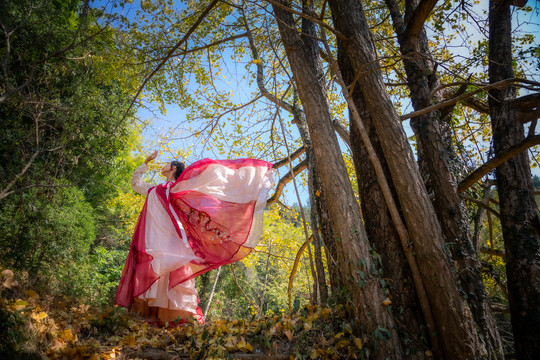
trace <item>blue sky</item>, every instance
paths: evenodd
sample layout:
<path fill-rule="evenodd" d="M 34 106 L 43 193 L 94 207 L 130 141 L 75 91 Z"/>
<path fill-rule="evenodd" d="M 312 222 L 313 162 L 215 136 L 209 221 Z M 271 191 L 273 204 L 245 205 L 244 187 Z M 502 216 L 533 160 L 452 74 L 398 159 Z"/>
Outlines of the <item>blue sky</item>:
<path fill-rule="evenodd" d="M 154 108 L 153 112 L 143 108 L 138 109 L 138 116 L 141 120 L 148 121 L 143 133 L 146 149 L 159 148 L 163 150 L 168 148 L 172 150 L 164 153 L 157 159 L 164 161 L 177 156 L 176 149 L 191 149 L 192 151 L 186 160 L 186 164 L 205 157 L 221 158 L 213 149 L 207 150 L 205 146 L 192 137 L 189 132 L 183 131 L 179 124 L 187 115 L 186 110 L 180 108 L 174 104 L 167 104 L 167 112 L 164 116 L 151 104 L 146 104 L 150 108 Z M 514 14 L 519 15 L 514 17 L 514 27 L 526 33 L 534 33 L 538 39 L 539 25 L 539 1 L 529 0 L 534 10 L 528 14 L 514 10 Z M 234 75 L 239 76 L 233 72 L 226 81 L 221 82 L 225 90 L 228 86 L 235 91 L 236 101 L 241 104 L 243 100 L 251 98 L 251 93 L 257 90 L 248 86 L 246 82 L 239 78 L 233 79 Z M 474 38 L 482 39 L 482 25 L 487 28 L 487 24 L 470 23 L 466 26 L 471 29 L 470 33 L 472 38 L 466 39 L 456 39 L 453 47 L 460 46 L 458 42 L 466 40 L 478 41 Z M 298 202 L 291 183 L 286 189 L 285 202 L 291 205 Z M 480 5 L 473 8 L 477 15 L 483 16 L 481 12 L 486 11 L 487 1 L 481 0 Z M 139 6 L 137 1 L 126 9 L 124 15 L 131 17 Z M 174 135 L 174 143 L 163 144 L 163 139 L 167 139 L 171 128 L 175 128 Z M 303 205 L 307 204 L 308 195 L 306 190 L 300 185 L 300 195 Z M 403 124 L 407 133 L 410 137 L 412 133 L 407 121 Z M 403 114 L 413 110 L 409 104 L 402 109 Z M 104 3 L 111 4 L 107 1 L 99 1 L 98 3 Z M 231 67 L 235 67 L 239 64 L 231 64 Z M 247 63 L 252 59 L 246 59 Z M 297 132 L 292 136 L 298 136 Z M 269 161 L 275 159 L 263 159 Z M 232 85 L 226 83 L 230 81 Z"/>

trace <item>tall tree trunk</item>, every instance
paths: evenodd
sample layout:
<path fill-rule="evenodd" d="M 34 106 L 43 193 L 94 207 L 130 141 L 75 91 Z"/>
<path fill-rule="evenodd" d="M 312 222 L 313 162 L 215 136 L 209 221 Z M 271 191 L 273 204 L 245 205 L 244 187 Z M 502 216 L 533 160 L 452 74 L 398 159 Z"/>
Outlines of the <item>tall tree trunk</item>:
<path fill-rule="evenodd" d="M 320 304 L 325 305 L 328 301 L 328 288 L 326 282 L 325 270 L 322 255 L 321 245 L 322 241 L 321 236 L 319 233 L 319 229 L 321 225 L 319 218 L 317 209 L 319 208 L 320 196 L 321 191 L 320 180 L 318 175 L 316 166 L 313 164 L 308 176 L 308 183 L 311 209 L 310 213 L 311 225 L 313 237 L 312 243 L 314 247 L 314 254 L 317 273 L 317 277 L 320 299 Z M 314 159 L 311 159 L 314 163 Z"/>
<path fill-rule="evenodd" d="M 362 212 L 369 241 L 376 249 L 381 258 L 387 285 L 392 302 L 392 309 L 397 310 L 394 314 L 396 321 L 404 355 L 409 358 L 420 359 L 425 358 L 425 351 L 431 347 L 422 340 L 429 337 L 424 333 L 425 325 L 408 263 L 381 189 L 378 183 L 376 172 L 369 158 L 368 152 L 362 139 L 355 121 L 350 121 L 350 141 L 352 156 L 357 177 Z M 363 96 L 359 90 L 355 90 L 352 95 L 354 103 L 362 116 L 362 120 L 383 167 L 387 179 L 390 179 L 388 168 L 380 145 L 380 141 L 372 122 L 371 117 L 366 108 Z M 344 80 L 347 86 L 352 85 L 355 75 L 348 58 L 344 52 L 342 42 L 338 40 L 338 63 Z M 391 182 L 389 187 L 393 190 Z"/>
<path fill-rule="evenodd" d="M 490 359 L 503 359 L 502 345 L 485 291 L 479 260 L 471 239 L 469 228 L 469 221 L 464 203 L 459 196 L 457 189 L 458 184 L 456 176 L 462 168 L 453 144 L 449 122 L 452 112 L 447 109 L 435 111 L 411 119 L 411 126 L 415 132 L 418 148 L 418 159 L 421 173 L 429 193 L 433 195 L 433 204 L 447 244 L 455 264 L 460 286 L 470 307 L 473 316 L 483 335 L 483 339 Z M 405 0 L 405 17 L 401 16 L 396 0 L 386 0 L 398 38 L 414 109 L 419 110 L 431 104 L 432 91 L 440 85 L 425 32 L 423 26 L 414 31 L 410 30 L 419 0 Z"/>
<path fill-rule="evenodd" d="M 320 176 L 316 172 L 314 178 L 317 185 L 314 187 L 315 191 L 319 190 L 318 201 L 315 202 L 316 208 L 311 211 L 316 211 L 319 221 L 319 226 L 322 244 L 324 244 L 330 281 L 331 290 L 333 294 L 337 294 L 343 287 L 343 283 L 341 279 L 338 261 L 336 238 L 331 227 L 330 218 L 325 198 L 326 197 L 324 189 L 321 185 Z"/>
<path fill-rule="evenodd" d="M 482 357 L 484 351 L 468 309 L 457 288 L 452 270 L 442 247 L 443 239 L 441 228 L 425 187 L 422 181 L 410 147 L 398 116 L 385 90 L 381 72 L 378 66 L 370 40 L 370 31 L 360 2 L 351 0 L 329 0 L 336 30 L 345 37 L 346 54 L 356 72 L 361 72 L 356 86 L 360 89 L 365 99 L 366 106 L 373 120 L 392 178 L 399 201 L 416 254 L 419 267 L 431 305 L 443 351 L 448 359 L 468 359 Z"/>
<path fill-rule="evenodd" d="M 328 294 L 325 279 L 320 246 L 320 237 L 318 233 L 317 218 L 317 213 L 313 211 L 313 206 L 318 200 L 314 185 L 320 186 L 320 182 L 316 183 L 318 175 L 317 165 L 313 151 L 311 142 L 307 154 L 309 157 L 309 163 L 308 167 L 310 171 L 309 174 L 308 184 L 310 184 L 310 196 L 312 208 L 311 214 L 312 224 L 313 243 L 315 251 L 315 258 L 317 270 L 317 279 L 321 303 L 326 303 L 328 299 Z M 314 37 L 316 36 L 316 28 L 313 22 L 305 18 L 302 18 L 302 33 L 301 38 L 305 46 L 305 50 L 309 52 L 309 57 L 315 58 L 319 57 L 319 47 Z M 307 0 L 302 0 L 302 8 L 304 13 L 313 13 L 313 6 L 311 2 Z M 316 77 L 323 77 L 324 73 L 321 62 L 315 62 L 316 68 Z"/>
<path fill-rule="evenodd" d="M 500 217 L 505 246 L 509 301 L 517 359 L 528 359 L 539 358 L 540 350 L 540 307 L 538 303 L 540 298 L 540 225 L 538 210 L 535 200 L 527 152 L 523 152 L 504 163 L 496 168 L 496 180 L 500 203 Z M 491 0 L 489 11 L 489 73 L 490 83 L 514 77 L 512 67 L 512 54 L 510 0 Z M 500 90 L 490 90 L 489 95 L 490 114 L 493 134 L 493 146 L 496 157 L 511 146 L 518 143 L 524 139 L 523 125 L 516 119 L 516 111 L 511 101 L 515 96 L 515 88 L 510 87 Z"/>
<path fill-rule="evenodd" d="M 325 196 L 333 232 L 339 239 L 336 244 L 338 249 L 337 256 L 342 279 L 350 294 L 354 319 L 373 350 L 377 341 L 377 350 L 370 354 L 377 359 L 402 357 L 399 340 L 396 333 L 392 318 L 382 303 L 384 296 L 379 286 L 378 275 L 370 273 L 372 263 L 369 246 L 357 203 L 348 177 L 338 142 L 332 127 L 330 110 L 324 80 L 316 77 L 318 57 L 314 57 L 307 51 L 298 32 L 292 14 L 278 5 L 273 5 L 282 41 L 292 70 L 309 128 L 316 164 L 325 164 L 319 168 L 321 181 L 327 196 Z M 381 334 L 388 334 L 383 341 L 377 339 Z M 290 8 L 290 1 L 279 1 L 284 5 Z"/>

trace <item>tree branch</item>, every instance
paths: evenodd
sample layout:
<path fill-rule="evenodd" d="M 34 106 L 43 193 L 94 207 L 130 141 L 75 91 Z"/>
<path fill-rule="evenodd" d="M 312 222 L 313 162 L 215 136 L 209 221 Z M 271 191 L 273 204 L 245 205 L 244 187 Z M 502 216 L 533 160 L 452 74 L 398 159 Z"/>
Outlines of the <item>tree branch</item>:
<path fill-rule="evenodd" d="M 540 135 L 535 135 L 525 139 L 521 142 L 508 148 L 505 152 L 494 157 L 474 171 L 462 181 L 458 186 L 458 192 L 462 193 L 463 192 L 496 167 L 533 146 L 540 144 Z"/>
<path fill-rule="evenodd" d="M 173 54 L 168 57 L 169 59 L 175 57 L 184 56 L 191 53 L 203 50 L 222 44 L 226 42 L 235 40 L 246 36 L 248 33 L 244 33 L 235 35 L 204 45 L 186 50 Z M 138 63 L 134 63 L 134 65 L 139 65 L 159 61 L 166 59 L 162 57 L 163 58 L 158 58 Z"/>
<path fill-rule="evenodd" d="M 348 145 L 349 149 L 351 148 L 350 138 L 350 134 L 348 130 L 336 119 L 335 118 L 332 122 L 334 129 L 345 143 Z"/>
<path fill-rule="evenodd" d="M 323 21 L 316 17 L 311 16 L 303 12 L 297 11 L 277 1 L 273 0 L 265 0 L 273 5 L 285 10 L 291 13 L 312 21 L 317 24 L 333 33 L 337 37 L 343 40 L 346 40 L 346 37 L 338 31 L 333 28 Z"/>
<path fill-rule="evenodd" d="M 305 152 L 306 148 L 307 147 L 303 146 L 297 150 L 290 155 L 290 157 L 291 161 L 296 159 L 297 158 L 302 154 Z M 279 160 L 273 164 L 273 168 L 276 169 L 289 163 L 289 157 L 282 158 L 284 159 Z"/>
<path fill-rule="evenodd" d="M 480 252 L 486 254 L 494 256 L 502 257 L 501 258 L 506 261 L 506 259 L 505 252 L 500 250 L 493 249 L 486 247 L 481 247 Z"/>
<path fill-rule="evenodd" d="M 9 191 L 15 184 L 24 174 L 29 168 L 39 153 L 41 151 L 37 150 L 36 150 L 30 159 L 19 173 L 15 177 L 0 193 L 0 200 L 1 200 L 13 192 L 9 192 Z"/>
<path fill-rule="evenodd" d="M 510 78 L 512 79 L 507 79 L 494 83 L 486 85 L 482 87 L 466 93 L 451 99 L 443 101 L 439 103 L 429 107 L 403 115 L 399 118 L 403 121 L 407 119 L 415 117 L 443 108 L 450 106 L 458 102 L 466 99 L 478 93 L 486 91 L 494 88 L 498 89 L 506 87 L 511 85 L 515 83 L 520 83 L 531 84 L 536 86 L 540 86 L 540 83 L 524 79 L 516 78 Z"/>
<path fill-rule="evenodd" d="M 257 72 L 256 79 L 258 87 L 262 95 L 269 100 L 280 107 L 291 113 L 294 113 L 294 107 L 290 104 L 270 93 L 266 88 L 264 81 L 264 71 L 263 66 L 261 62 L 257 48 L 256 48 L 252 33 L 247 21 L 247 19 L 244 8 L 242 8 L 242 13 L 244 20 L 244 25 L 246 29 L 246 35 L 248 39 L 253 58 L 257 68 Z"/>
<path fill-rule="evenodd" d="M 167 55 L 149 75 L 145 79 L 139 88 L 137 92 L 133 98 L 128 108 L 125 113 L 120 122 L 122 122 L 127 116 L 131 110 L 135 102 L 148 82 L 163 66 L 167 61 L 181 45 L 187 41 L 187 40 L 200 24 L 213 8 L 220 0 L 213 0 L 205 9 L 196 21 L 177 44 L 171 49 Z"/>
<path fill-rule="evenodd" d="M 417 38 L 427 18 L 436 4 L 437 0 L 421 0 L 419 4 L 416 7 L 413 13 L 406 26 L 406 28 L 403 34 L 403 39 Z"/>
<path fill-rule="evenodd" d="M 267 206 L 277 201 L 277 199 L 281 196 L 284 186 L 293 179 L 293 175 L 290 171 L 282 177 L 279 181 L 276 187 L 276 191 L 275 191 L 274 195 L 267 200 Z M 308 162 L 307 159 L 305 159 L 293 168 L 293 173 L 296 175 L 307 168 Z"/>
<path fill-rule="evenodd" d="M 461 198 L 465 200 L 469 201 L 487 210 L 491 213 L 500 218 L 500 214 L 496 210 L 492 208 L 488 205 L 484 203 L 480 200 L 478 200 L 468 196 L 461 195 Z"/>

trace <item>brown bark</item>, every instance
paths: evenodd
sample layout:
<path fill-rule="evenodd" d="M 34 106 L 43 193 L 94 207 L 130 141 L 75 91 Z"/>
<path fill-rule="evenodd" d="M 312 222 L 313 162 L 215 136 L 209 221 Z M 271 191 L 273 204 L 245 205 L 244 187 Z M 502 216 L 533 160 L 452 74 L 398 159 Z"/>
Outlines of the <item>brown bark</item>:
<path fill-rule="evenodd" d="M 369 241 L 380 255 L 382 262 L 387 286 L 392 301 L 392 305 L 404 354 L 408 358 L 420 359 L 425 358 L 425 351 L 429 349 L 429 344 L 423 343 L 422 337 L 426 337 L 422 330 L 425 326 L 410 269 L 383 194 L 378 182 L 376 173 L 355 121 L 350 121 L 350 146 L 357 178 L 362 212 Z M 380 141 L 366 106 L 362 93 L 358 90 L 353 93 L 353 100 L 357 108 L 386 175 L 386 179 L 390 179 L 388 168 L 380 145 Z M 338 40 L 338 62 L 346 85 L 350 85 L 354 79 L 354 71 L 343 51 L 341 44 Z M 390 183 L 394 198 L 396 198 L 395 191 Z"/>
<path fill-rule="evenodd" d="M 483 349 L 466 304 L 459 294 L 451 268 L 442 248 L 443 240 L 441 228 L 417 168 L 399 118 L 385 90 L 380 70 L 378 69 L 370 39 L 370 31 L 360 3 L 350 0 L 329 0 L 336 29 L 348 39 L 345 43 L 347 55 L 356 71 L 361 74 L 357 85 L 365 97 L 366 106 L 372 117 L 392 178 L 404 217 L 414 246 L 419 267 L 428 293 L 445 357 L 456 359 L 466 359 L 482 357 Z"/>
<path fill-rule="evenodd" d="M 540 224 L 527 153 L 523 152 L 502 164 L 496 168 L 496 179 L 500 205 L 500 217 L 505 247 L 507 279 L 510 311 L 517 359 L 536 359 L 540 353 L 540 307 L 538 303 L 540 296 Z M 489 78 L 491 83 L 513 77 L 512 60 L 510 1 L 492 1 L 489 10 Z M 490 90 L 489 95 L 490 114 L 493 134 L 493 144 L 495 156 L 502 154 L 511 147 L 523 141 L 524 137 L 524 127 L 517 121 L 515 106 L 512 101 L 515 97 L 515 89 L 510 87 L 499 90 Z"/>
<path fill-rule="evenodd" d="M 334 235 L 331 225 L 325 198 L 325 192 L 320 183 L 320 177 L 316 175 L 317 183 L 319 184 L 316 190 L 319 190 L 318 202 L 315 202 L 316 208 L 311 211 L 316 211 L 319 221 L 320 238 L 325 247 L 325 255 L 326 255 L 331 291 L 335 296 L 343 287 L 343 283 L 341 280 L 340 272 L 337 260 L 338 257 L 337 252 L 336 238 Z"/>
<path fill-rule="evenodd" d="M 314 57 L 306 48 L 297 30 L 292 14 L 281 6 L 273 6 L 282 40 L 304 110 L 309 128 L 316 163 L 325 165 L 318 168 L 324 190 L 332 229 L 337 239 L 337 258 L 342 280 L 349 292 L 354 321 L 362 331 L 364 337 L 369 339 L 368 344 L 374 349 L 377 342 L 377 350 L 370 353 L 374 359 L 392 358 L 401 358 L 402 354 L 392 318 L 383 304 L 384 296 L 380 288 L 377 274 L 371 274 L 372 260 L 369 251 L 369 246 L 360 214 L 336 137 L 332 127 L 331 115 L 324 81 L 316 76 L 318 56 Z M 378 340 L 376 336 L 381 333 L 381 327 L 384 333 L 390 336 L 383 341 Z M 290 2 L 280 1 L 283 6 L 290 7 Z"/>
<path fill-rule="evenodd" d="M 314 256 L 317 273 L 317 277 L 320 300 L 319 303 L 325 305 L 328 301 L 328 288 L 326 282 L 325 270 L 322 255 L 321 244 L 322 240 L 318 230 L 320 227 L 318 212 L 316 209 L 321 208 L 319 207 L 321 188 L 320 179 L 318 175 L 316 166 L 312 166 L 312 171 L 310 171 L 308 178 L 308 185 L 310 193 L 310 197 L 311 213 L 310 211 L 312 233 L 313 235 Z"/>
<path fill-rule="evenodd" d="M 471 309 L 474 319 L 481 331 L 490 358 L 502 359 L 503 355 L 501 342 L 485 292 L 481 271 L 481 266 L 471 239 L 469 228 L 469 221 L 465 205 L 459 196 L 456 176 L 462 172 L 463 167 L 458 159 L 452 140 L 449 118 L 452 112 L 441 109 L 412 118 L 411 125 L 416 135 L 420 170 L 429 193 L 433 195 L 433 202 L 436 214 L 443 231 L 445 244 L 449 249 L 455 263 L 460 286 Z M 440 84 L 423 27 L 421 25 L 415 36 L 404 28 L 404 22 L 419 24 L 414 19 L 423 3 L 418 4 L 418 0 L 406 0 L 404 18 L 400 14 L 395 0 L 386 0 L 397 33 L 411 96 L 411 100 L 415 110 L 420 110 L 430 104 L 431 96 Z"/>

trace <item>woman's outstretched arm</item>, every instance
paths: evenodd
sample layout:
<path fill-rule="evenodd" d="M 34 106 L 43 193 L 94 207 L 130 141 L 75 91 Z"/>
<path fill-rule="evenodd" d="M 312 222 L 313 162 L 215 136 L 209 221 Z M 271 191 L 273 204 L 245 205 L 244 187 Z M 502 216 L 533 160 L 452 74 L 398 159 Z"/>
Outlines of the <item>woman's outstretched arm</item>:
<path fill-rule="evenodd" d="M 142 195 L 146 197 L 148 190 L 154 186 L 146 182 L 142 178 L 143 174 L 148 170 L 148 162 L 152 161 L 157 157 L 158 151 L 156 150 L 147 157 L 142 165 L 137 168 L 134 172 L 132 176 L 132 182 L 131 186 L 133 190 Z"/>

